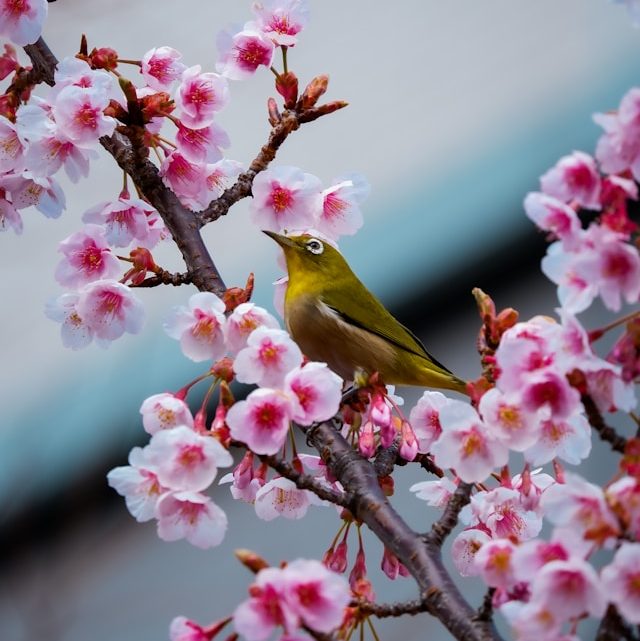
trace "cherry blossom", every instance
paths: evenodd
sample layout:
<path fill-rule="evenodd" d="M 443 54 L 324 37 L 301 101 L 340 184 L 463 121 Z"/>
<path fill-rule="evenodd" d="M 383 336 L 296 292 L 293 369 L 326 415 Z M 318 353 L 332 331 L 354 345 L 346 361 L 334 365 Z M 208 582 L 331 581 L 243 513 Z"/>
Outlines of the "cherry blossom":
<path fill-rule="evenodd" d="M 626 618 L 629 623 L 636 624 L 640 623 L 640 544 L 624 542 L 616 552 L 612 562 L 602 569 L 601 576 L 603 591 L 611 602 L 615 605 L 622 616 Z"/>
<path fill-rule="evenodd" d="M 8 38 L 16 44 L 22 46 L 33 43 L 40 37 L 47 14 L 48 6 L 46 0 L 5 0 L 0 0 L 0 36 Z"/>
<path fill-rule="evenodd" d="M 217 123 L 213 122 L 202 128 L 192 129 L 180 124 L 175 138 L 178 151 L 189 161 L 193 163 L 214 163 L 218 161 L 222 158 L 223 154 L 221 150 L 228 147 L 231 143 L 227 134 Z"/>
<path fill-rule="evenodd" d="M 253 75 L 260 66 L 270 67 L 273 59 L 274 47 L 272 40 L 253 28 L 249 22 L 241 32 L 233 34 L 224 31 L 219 34 L 217 41 L 219 54 L 216 68 L 224 76 L 233 80 L 243 80 Z"/>
<path fill-rule="evenodd" d="M 194 361 L 217 360 L 224 355 L 226 350 L 224 338 L 225 315 L 224 317 L 225 303 L 213 293 L 201 292 L 191 296 L 187 307 L 183 306 L 174 308 L 173 313 L 164 325 L 166 333 L 172 338 L 179 340 L 184 355 Z"/>
<path fill-rule="evenodd" d="M 4 189 L 9 195 L 11 203 L 17 210 L 33 206 L 48 218 L 58 218 L 66 206 L 66 199 L 60 186 L 53 178 L 34 176 L 30 171 L 26 171 L 21 175 L 8 175 L 0 176 L 0 189 Z"/>
<path fill-rule="evenodd" d="M 261 229 L 279 232 L 286 230 L 311 228 L 322 205 L 321 194 L 321 184 L 319 179 L 294 167 L 280 166 L 270 168 L 257 175 L 252 186 L 251 218 L 253 223 Z"/>
<path fill-rule="evenodd" d="M 414 492 L 417 498 L 426 501 L 428 505 L 441 508 L 445 507 L 449 499 L 456 489 L 456 484 L 447 477 L 435 481 L 426 481 L 415 483 L 409 487 L 409 491 Z"/>
<path fill-rule="evenodd" d="M 283 445 L 288 433 L 291 416 L 291 402 L 287 395 L 280 391 L 261 388 L 253 391 L 247 396 L 246 400 L 237 402 L 228 410 L 227 421 L 232 437 L 247 444 L 252 451 L 258 454 L 276 454 Z"/>
<path fill-rule="evenodd" d="M 57 97 L 64 89 L 71 86 L 83 89 L 95 97 L 102 96 L 108 105 L 109 100 L 122 101 L 123 96 L 113 75 L 101 69 L 92 69 L 88 63 L 75 57 L 66 57 L 58 64 L 55 74 L 55 85 L 52 90 L 53 96 Z"/>
<path fill-rule="evenodd" d="M 243 170 L 243 166 L 240 162 L 225 158 L 215 163 L 205 165 L 204 172 L 204 188 L 194 201 L 195 204 L 194 209 L 203 208 L 214 199 L 219 197 L 225 190 L 233 185 L 240 174 Z"/>
<path fill-rule="evenodd" d="M 323 503 L 312 492 L 305 490 L 298 489 L 294 482 L 284 478 L 278 477 L 262 485 L 257 491 L 255 497 L 255 509 L 257 517 L 266 521 L 270 521 L 280 516 L 293 520 L 301 519 L 305 516 L 310 505 L 319 505 Z"/>
<path fill-rule="evenodd" d="M 180 113 L 180 118 L 183 124 L 194 129 L 205 127 L 212 123 L 216 113 L 222 109 L 227 103 L 229 98 L 229 91 L 226 79 L 216 73 L 208 72 L 203 73 L 199 64 L 186 69 L 183 73 L 175 97 L 176 105 Z"/>
<path fill-rule="evenodd" d="M 292 401 L 292 419 L 302 425 L 310 425 L 315 422 L 327 420 L 335 415 L 338 411 L 340 404 L 342 392 L 342 379 L 328 368 L 325 363 L 311 362 L 302 367 L 296 367 L 287 374 L 284 381 L 284 390 L 290 393 Z"/>
<path fill-rule="evenodd" d="M 474 561 L 475 556 L 482 546 L 491 540 L 490 536 L 483 530 L 478 528 L 470 528 L 464 530 L 457 535 L 453 542 L 451 554 L 453 562 L 460 575 L 465 577 L 478 575 L 479 570 Z"/>
<path fill-rule="evenodd" d="M 258 573 L 254 582 L 250 588 L 250 598 L 239 605 L 234 612 L 233 618 L 235 630 L 248 641 L 264 641 L 269 638 L 276 627 L 282 626 L 286 633 L 292 633 L 298 626 L 300 620 L 284 597 L 286 578 L 281 568 L 265 568 Z"/>
<path fill-rule="evenodd" d="M 573 640 L 560 635 L 562 620 L 542 604 L 530 602 L 526 603 L 520 601 L 512 600 L 501 605 L 500 611 L 509 623 L 518 641 L 538 641 L 542 639 L 551 641 L 571 641 Z M 576 638 L 572 641 L 580 641 Z"/>
<path fill-rule="evenodd" d="M 86 225 L 83 230 L 75 233 L 60 242 L 59 250 L 64 256 L 55 271 L 55 278 L 63 286 L 77 288 L 95 280 L 115 278 L 121 272 L 119 262 L 106 243 L 102 229 L 96 225 Z"/>
<path fill-rule="evenodd" d="M 565 418 L 576 412 L 580 407 L 580 396 L 578 391 L 570 385 L 566 378 L 551 369 L 546 369 L 531 373 L 524 383 L 525 387 L 521 390 L 522 406 L 526 411 L 533 412 L 542 409 L 548 410 L 549 414 L 559 418 Z"/>
<path fill-rule="evenodd" d="M 168 492 L 161 496 L 156 507 L 156 516 L 158 520 L 158 536 L 164 541 L 173 541 L 185 538 L 192 544 L 200 548 L 205 549 L 219 545 L 224 537 L 228 523 L 226 515 L 210 498 L 196 492 Z"/>
<path fill-rule="evenodd" d="M 534 465 L 542 465 L 551 461 L 556 457 L 575 465 L 586 459 L 591 451 L 591 427 L 582 413 L 575 413 L 564 419 L 558 418 L 551 418 L 542 420 L 539 428 L 537 441 L 529 446 L 525 453 L 526 460 Z"/>
<path fill-rule="evenodd" d="M 549 542 L 537 539 L 524 542 L 513 551 L 512 563 L 515 575 L 518 581 L 531 582 L 543 566 L 551 561 L 560 560 L 568 560 L 572 555 L 572 551 L 560 541 L 553 541 Z"/>
<path fill-rule="evenodd" d="M 264 0 L 253 4 L 253 11 L 257 20 L 257 25 L 277 46 L 294 46 L 297 42 L 297 35 L 307 24 L 309 13 L 307 0 Z"/>
<path fill-rule="evenodd" d="M 479 512 L 479 520 L 495 538 L 509 538 L 522 541 L 530 539 L 538 535 L 542 527 L 542 517 L 533 510 L 522 504 L 521 495 L 517 490 L 505 487 L 499 487 L 483 494 Z"/>
<path fill-rule="evenodd" d="M 155 464 L 150 458 L 148 448 L 134 447 L 129 454 L 129 465 L 114 468 L 107 474 L 108 484 L 124 497 L 127 508 L 137 521 L 142 522 L 148 521 L 154 518 L 158 499 L 168 490 L 159 483 Z"/>
<path fill-rule="evenodd" d="M 23 229 L 23 221 L 18 211 L 12 203 L 2 197 L 4 190 L 0 189 L 0 231 L 6 231 L 10 228 L 18 235 L 22 233 Z"/>
<path fill-rule="evenodd" d="M 329 570 L 323 564 L 316 560 L 310 560 L 298 559 L 288 564 L 283 572 L 286 578 L 284 592 L 284 597 L 295 614 L 300 617 L 303 623 L 314 631 L 325 633 L 329 633 L 340 625 L 344 617 L 345 609 L 351 600 L 351 592 L 345 580 L 336 573 Z"/>
<path fill-rule="evenodd" d="M 414 408 L 410 411 L 409 420 L 414 432 L 418 440 L 419 447 L 419 451 L 423 453 L 428 453 L 432 445 L 439 437 L 442 431 L 439 417 L 439 413 L 442 408 L 452 403 L 453 401 L 440 392 L 430 391 L 425 391 Z"/>
<path fill-rule="evenodd" d="M 160 175 L 165 185 L 171 189 L 178 197 L 187 199 L 187 204 L 193 200 L 198 201 L 205 186 L 206 175 L 204 166 L 190 161 L 179 151 L 174 151 L 167 156 L 163 161 L 160 168 Z"/>
<path fill-rule="evenodd" d="M 83 348 L 90 344 L 94 338 L 94 331 L 84 319 L 80 315 L 78 311 L 78 303 L 80 296 L 76 293 L 66 293 L 48 302 L 45 308 L 45 313 L 47 317 L 56 322 L 61 323 L 61 338 L 64 346 L 75 350 Z M 99 345 L 106 346 L 103 341 L 97 340 Z"/>
<path fill-rule="evenodd" d="M 21 171 L 24 154 L 26 146 L 20 137 L 16 126 L 4 116 L 0 116 L 0 172 Z"/>
<path fill-rule="evenodd" d="M 159 91 L 168 91 L 174 81 L 181 77 L 186 68 L 184 64 L 179 61 L 182 56 L 180 52 L 168 46 L 161 46 L 150 50 L 145 53 L 141 61 L 141 73 L 147 85 Z"/>
<path fill-rule="evenodd" d="M 352 174 L 341 179 L 336 179 L 334 185 L 322 191 L 322 207 L 314 224 L 319 231 L 332 239 L 336 239 L 342 235 L 351 235 L 356 233 L 363 223 L 363 218 L 359 206 L 368 196 L 370 191 L 370 186 L 364 177 L 358 174 Z"/>
<path fill-rule="evenodd" d="M 479 573 L 483 580 L 488 586 L 506 589 L 513 587 L 517 582 L 515 577 L 512 559 L 514 552 L 516 548 L 512 542 L 507 539 L 499 539 L 486 542 L 478 551 L 475 555 L 474 562 Z"/>
<path fill-rule="evenodd" d="M 239 304 L 228 317 L 225 329 L 226 340 L 228 347 L 231 352 L 238 352 L 246 346 L 248 338 L 255 329 L 262 326 L 274 329 L 279 329 L 279 322 L 268 312 L 264 309 L 252 303 L 248 302 Z"/>
<path fill-rule="evenodd" d="M 526 215 L 541 229 L 548 232 L 561 241 L 563 249 L 572 249 L 578 245 L 580 232 L 582 228 L 580 221 L 574 209 L 554 197 L 538 192 L 530 192 L 524 200 L 524 207 Z"/>
<path fill-rule="evenodd" d="M 465 482 L 483 482 L 494 468 L 504 465 L 507 461 L 508 449 L 493 437 L 474 409 L 465 403 L 458 401 L 453 402 L 440 409 L 440 418 L 442 433 L 431 449 L 437 464 L 447 468 L 455 468 L 457 475 Z"/>
<path fill-rule="evenodd" d="M 79 293 L 77 304 L 77 311 L 80 317 L 90 328 L 97 338 L 112 341 L 126 333 L 138 334 L 144 322 L 144 308 L 142 304 L 129 288 L 113 280 L 97 280 L 86 285 Z"/>
<path fill-rule="evenodd" d="M 640 485 L 637 479 L 628 476 L 624 476 L 607 487 L 605 491 L 607 502 L 611 508 L 625 525 L 635 539 L 640 539 Z"/>
<path fill-rule="evenodd" d="M 234 462 L 231 455 L 214 437 L 198 433 L 186 425 L 181 425 L 171 429 L 156 431 L 145 450 L 150 461 L 154 463 L 160 483 L 171 490 L 198 492 L 207 488 L 216 477 L 218 466 L 228 467 Z"/>
<path fill-rule="evenodd" d="M 571 155 L 562 157 L 557 163 L 540 178 L 541 188 L 543 192 L 564 202 L 574 202 L 587 209 L 600 209 L 600 195 L 601 185 L 600 178 L 595 161 L 591 156 L 583 152 L 575 151 Z"/>
<path fill-rule="evenodd" d="M 76 86 L 68 86 L 61 90 L 55 100 L 53 107 L 53 114 L 57 125 L 64 136 L 80 147 L 91 147 L 95 145 L 100 137 L 111 135 L 115 129 L 116 123 L 115 119 L 103 113 L 108 104 L 108 99 L 106 95 L 99 91 Z"/>
<path fill-rule="evenodd" d="M 238 353 L 234 362 L 234 370 L 238 381 L 245 383 L 256 383 L 262 386 L 281 386 L 287 373 L 302 363 L 302 353 L 286 331 L 262 326 L 252 332 L 247 340 L 247 346 Z"/>
<path fill-rule="evenodd" d="M 174 428 L 179 425 L 185 425 L 190 428 L 194 428 L 194 420 L 189 408 L 185 402 L 173 394 L 167 393 L 159 393 L 151 396 L 144 400 L 140 408 L 144 428 L 146 432 L 152 435 L 159 431 Z"/>

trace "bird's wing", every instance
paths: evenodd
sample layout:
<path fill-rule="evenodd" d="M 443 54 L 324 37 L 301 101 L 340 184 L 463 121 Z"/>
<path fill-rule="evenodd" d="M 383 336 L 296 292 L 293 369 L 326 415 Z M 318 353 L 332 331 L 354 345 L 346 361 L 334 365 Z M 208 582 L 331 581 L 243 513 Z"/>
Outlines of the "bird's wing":
<path fill-rule="evenodd" d="M 346 291 L 339 288 L 333 288 L 328 292 L 324 292 L 320 299 L 346 322 L 359 328 L 373 333 L 402 349 L 426 359 L 445 372 L 452 373 L 428 352 L 417 336 L 392 316 L 380 301 L 363 286 L 363 291 L 359 291 L 357 301 Z"/>

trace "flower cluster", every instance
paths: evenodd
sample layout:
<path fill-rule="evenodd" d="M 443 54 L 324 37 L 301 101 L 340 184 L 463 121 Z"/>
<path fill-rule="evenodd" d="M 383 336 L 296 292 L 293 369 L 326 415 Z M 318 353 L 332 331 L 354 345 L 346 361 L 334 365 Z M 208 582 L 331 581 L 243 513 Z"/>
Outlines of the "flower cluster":
<path fill-rule="evenodd" d="M 190 298 L 188 306 L 176 308 L 164 326 L 168 334 L 179 341 L 184 355 L 197 362 L 214 362 L 213 367 L 202 377 L 213 376 L 215 385 L 225 386 L 211 424 L 206 419 L 207 396 L 201 409 L 194 418 L 185 401 L 190 385 L 175 394 L 157 394 L 145 400 L 141 407 L 143 426 L 152 438 L 145 448 L 131 450 L 129 466 L 117 468 L 109 473 L 109 483 L 123 496 L 132 515 L 140 521 L 157 518 L 159 536 L 165 540 L 184 538 L 201 547 L 217 545 L 225 534 L 226 520 L 224 513 L 203 493 L 215 480 L 218 467 L 229 466 L 233 462 L 226 449 L 232 440 L 246 444 L 248 451 L 233 472 L 222 478 L 219 483 L 230 483 L 233 497 L 254 504 L 259 519 L 270 520 L 279 516 L 292 519 L 303 518 L 309 506 L 323 503 L 312 492 L 298 489 L 292 481 L 278 476 L 268 481 L 266 465 L 255 466 L 255 454 L 275 455 L 284 447 L 292 420 L 304 425 L 334 417 L 340 404 L 342 380 L 323 363 L 309 362 L 303 365 L 301 351 L 267 311 L 251 303 L 241 303 L 227 318 L 223 301 L 212 293 L 198 293 Z M 319 457 L 301 455 L 293 461 L 300 470 L 304 467 L 321 483 L 330 485 Z M 246 399 L 234 403 L 227 385 L 234 378 L 240 382 L 260 385 Z"/>

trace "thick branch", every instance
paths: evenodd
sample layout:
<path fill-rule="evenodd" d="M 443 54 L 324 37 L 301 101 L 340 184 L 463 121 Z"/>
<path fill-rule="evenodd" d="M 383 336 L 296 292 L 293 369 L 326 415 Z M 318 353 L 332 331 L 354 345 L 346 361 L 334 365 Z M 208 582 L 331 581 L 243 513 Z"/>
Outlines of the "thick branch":
<path fill-rule="evenodd" d="M 449 499 L 442 515 L 433 525 L 431 531 L 427 536 L 428 541 L 437 547 L 441 547 L 447 537 L 458 523 L 460 512 L 464 506 L 470 502 L 471 492 L 473 485 L 461 482 L 458 486 L 453 494 Z"/>
<path fill-rule="evenodd" d="M 615 429 L 607 425 L 602 415 L 590 395 L 582 395 L 582 402 L 586 412 L 589 423 L 599 435 L 601 439 L 611 445 L 611 449 L 620 453 L 624 453 L 627 443 L 626 439 L 618 434 Z"/>
<path fill-rule="evenodd" d="M 30 72 L 30 82 L 36 84 L 40 82 L 44 82 L 50 86 L 55 85 L 54 75 L 58 62 L 55 56 L 51 51 L 41 36 L 34 44 L 26 45 L 24 50 L 31 60 L 33 68 Z"/>
<path fill-rule="evenodd" d="M 627 641 L 636 641 L 637 637 L 633 633 L 631 628 L 625 622 L 620 615 L 614 605 L 609 606 L 599 626 L 596 636 L 596 641 L 619 641 L 624 638 Z"/>
<path fill-rule="evenodd" d="M 354 516 L 368 525 L 381 542 L 395 554 L 417 581 L 428 612 L 437 617 L 458 641 L 496 640 L 500 638 L 492 626 L 484 622 L 472 622 L 474 612 L 453 583 L 442 563 L 440 547 L 425 540 L 412 530 L 390 504 L 380 488 L 374 466 L 355 452 L 330 421 L 307 428 L 307 439 L 320 453 L 334 475 L 350 493 L 349 507 Z"/>

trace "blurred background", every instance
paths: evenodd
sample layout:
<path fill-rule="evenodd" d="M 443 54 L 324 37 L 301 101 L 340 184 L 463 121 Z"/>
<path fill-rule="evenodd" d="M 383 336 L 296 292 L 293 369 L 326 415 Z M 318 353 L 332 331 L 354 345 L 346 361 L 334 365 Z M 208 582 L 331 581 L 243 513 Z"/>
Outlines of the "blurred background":
<path fill-rule="evenodd" d="M 277 162 L 299 166 L 327 183 L 347 171 L 361 171 L 372 184 L 362 231 L 340 245 L 354 269 L 389 307 L 423 338 L 430 352 L 464 378 L 480 372 L 474 343 L 479 322 L 470 290 L 478 285 L 494 297 L 499 307 L 516 306 L 524 320 L 537 313 L 554 314 L 555 289 L 537 269 L 546 244 L 522 213 L 525 192 L 538 188 L 538 177 L 561 156 L 576 149 L 592 152 L 599 133 L 590 116 L 616 107 L 625 91 L 636 83 L 640 33 L 633 29 L 624 8 L 599 0 L 515 2 L 506 0 L 406 0 L 400 3 L 373 3 L 363 0 L 311 0 L 312 20 L 288 59 L 302 83 L 323 72 L 331 77 L 327 99 L 346 99 L 349 108 L 296 131 L 279 152 Z M 164 336 L 162 322 L 171 306 L 186 302 L 190 288 L 141 290 L 148 314 L 145 331 L 138 337 L 125 336 L 105 351 L 93 346 L 77 353 L 62 348 L 58 325 L 44 318 L 44 301 L 61 292 L 53 277 L 58 242 L 81 227 L 80 216 L 89 206 L 117 196 L 122 178 L 104 153 L 87 179 L 74 187 L 64 182 L 68 209 L 58 222 L 26 210 L 24 236 L 0 236 L 2 306 L 0 311 L 0 640 L 5 641 L 166 640 L 171 617 L 182 614 L 206 623 L 229 613 L 244 597 L 251 577 L 232 557 L 233 548 L 250 547 L 273 563 L 297 557 L 320 557 L 338 529 L 331 508 L 316 508 L 301 522 L 257 522 L 250 506 L 231 501 L 226 488 L 216 488 L 214 498 L 229 515 L 230 528 L 221 547 L 203 552 L 184 542 L 164 543 L 157 538 L 153 524 L 136 524 L 115 492 L 106 486 L 106 471 L 125 462 L 130 446 L 146 441 L 137 412 L 144 397 L 178 388 L 203 369 L 181 357 L 178 344 Z M 83 32 L 92 46 L 113 46 L 123 58 L 139 58 L 153 46 L 169 45 L 183 52 L 183 62 L 213 71 L 217 30 L 250 19 L 250 2 L 187 0 L 181 2 L 61 0 L 50 5 L 44 37 L 59 59 L 75 53 Z M 255 301 L 272 309 L 272 282 L 278 275 L 275 245 L 249 224 L 247 202 L 240 202 L 227 217 L 205 229 L 206 240 L 228 285 L 242 285 L 250 271 L 256 272 Z M 274 93 L 272 75 L 265 70 L 249 82 L 232 84 L 232 103 L 219 117 L 232 139 L 231 158 L 248 163 L 267 139 L 266 98 Z M 413 526 L 425 530 L 435 514 L 405 489 L 424 476 L 405 467 L 398 475 L 394 503 Z M 380 625 L 387 638 L 448 638 L 441 625 L 425 616 Z M 369 543 L 369 562 L 380 600 L 416 598 L 412 580 L 381 581 L 379 545 Z M 155 256 L 164 267 L 182 270 L 177 254 L 169 245 Z M 477 604 L 482 596 L 477 584 L 465 583 Z M 421 392 L 403 390 L 409 408 Z M 597 306 L 585 325 L 598 323 Z"/>

